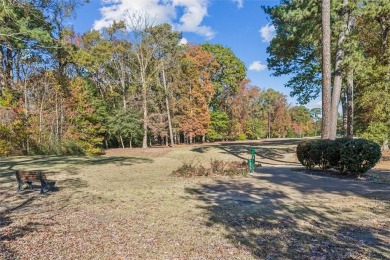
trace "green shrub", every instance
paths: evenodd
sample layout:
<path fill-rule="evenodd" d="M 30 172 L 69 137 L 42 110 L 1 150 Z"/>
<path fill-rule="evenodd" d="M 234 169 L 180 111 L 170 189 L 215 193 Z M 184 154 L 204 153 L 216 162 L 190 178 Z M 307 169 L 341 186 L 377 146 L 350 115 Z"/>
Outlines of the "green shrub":
<path fill-rule="evenodd" d="M 9 148 L 11 148 L 6 140 L 1 140 L 0 138 L 0 157 L 5 157 L 10 155 L 11 153 L 11 149 Z"/>
<path fill-rule="evenodd" d="M 309 156 L 314 165 L 317 165 L 323 170 L 329 169 L 331 166 L 330 159 L 329 159 L 331 152 L 330 152 L 333 142 L 332 140 L 326 139 L 322 139 L 311 142 L 311 144 Z"/>
<path fill-rule="evenodd" d="M 373 122 L 369 124 L 367 128 L 361 135 L 364 138 L 372 141 L 377 143 L 382 146 L 385 142 L 387 140 L 390 138 L 390 126 L 387 124 L 383 122 Z"/>
<path fill-rule="evenodd" d="M 30 143 L 30 148 L 28 152 L 28 155 L 34 156 L 37 155 L 48 155 L 49 153 L 47 147 L 44 146 L 36 143 L 35 142 L 31 142 L 33 143 Z"/>
<path fill-rule="evenodd" d="M 237 140 L 243 141 L 241 140 L 246 140 L 247 138 L 246 134 L 241 134 L 243 133 L 239 134 L 237 137 Z"/>
<path fill-rule="evenodd" d="M 341 163 L 340 158 L 340 154 L 341 150 L 344 145 L 354 139 L 351 138 L 343 137 L 332 141 L 326 152 L 326 156 L 328 159 L 331 168 L 333 168 L 337 170 L 342 174 L 346 173 L 345 170 L 345 166 Z"/>
<path fill-rule="evenodd" d="M 52 142 L 47 148 L 41 147 L 40 150 L 35 151 L 37 152 L 44 152 L 44 154 L 57 155 L 64 155 L 69 156 L 74 155 L 81 156 L 85 155 L 85 150 L 80 143 L 80 141 L 73 139 L 65 139 L 61 142 Z"/>
<path fill-rule="evenodd" d="M 340 164 L 343 168 L 343 172 L 351 174 L 355 176 L 359 176 L 361 174 L 366 172 L 374 166 L 380 160 L 381 156 L 381 151 L 380 146 L 376 143 L 369 140 L 363 139 L 352 139 L 341 146 L 340 155 Z"/>
<path fill-rule="evenodd" d="M 363 139 L 340 138 L 333 141 L 331 140 L 307 140 L 298 144 L 297 149 L 297 156 L 299 161 L 308 169 L 312 169 L 317 165 L 323 170 L 330 168 L 334 168 L 341 174 L 349 174 L 356 177 L 374 167 L 381 157 L 381 151 L 379 145 L 369 140 Z"/>
<path fill-rule="evenodd" d="M 21 155 L 23 150 L 19 146 L 20 141 L 12 130 L 12 127 L 7 126 L 3 124 L 0 124 L 0 157 L 12 156 L 17 155 Z"/>
<path fill-rule="evenodd" d="M 296 151 L 297 157 L 300 163 L 305 166 L 306 169 L 310 169 L 314 168 L 315 164 L 311 156 L 311 149 L 313 141 L 314 140 L 306 140 L 299 143 Z"/>
<path fill-rule="evenodd" d="M 80 156 L 85 155 L 85 151 L 79 141 L 75 140 L 67 140 L 62 143 L 61 155 L 76 155 Z"/>

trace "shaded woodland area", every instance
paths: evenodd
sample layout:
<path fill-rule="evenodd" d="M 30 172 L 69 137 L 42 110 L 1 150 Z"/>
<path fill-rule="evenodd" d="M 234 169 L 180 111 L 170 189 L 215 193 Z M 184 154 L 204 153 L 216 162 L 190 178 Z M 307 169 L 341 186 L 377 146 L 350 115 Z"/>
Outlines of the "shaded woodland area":
<path fill-rule="evenodd" d="M 174 31 L 169 24 L 155 25 L 146 13 L 129 14 L 102 31 L 90 31 L 80 35 L 65 25 L 67 20 L 79 6 L 89 1 L 68 1 L 42 0 L 26 1 L 2 0 L 0 8 L 0 43 L 1 47 L 0 90 L 0 155 L 41 154 L 100 154 L 104 149 L 118 147 L 145 147 L 222 140 L 237 140 L 279 137 L 298 137 L 320 135 L 322 110 L 290 105 L 283 94 L 271 89 L 262 89 L 258 86 L 253 86 L 247 78 L 245 64 L 227 47 L 217 44 L 180 44 L 181 33 Z M 389 30 L 388 3 L 380 10 L 371 7 L 368 0 L 367 5 L 355 6 L 355 29 L 346 47 L 356 46 L 357 52 L 345 53 L 345 63 L 354 61 L 355 109 L 354 132 L 378 142 L 388 139 L 389 92 L 387 84 L 389 75 L 389 51 L 388 38 Z M 320 75 L 318 45 L 313 29 L 319 26 L 313 6 L 316 1 L 306 1 L 304 5 L 292 4 L 267 9 L 277 29 L 277 35 L 271 43 L 269 65 L 276 75 L 296 74 L 287 85 L 303 105 L 318 96 Z M 289 19 L 290 10 L 312 8 L 309 17 L 303 16 L 304 23 L 297 21 L 293 24 Z M 291 30 L 290 26 L 295 26 L 306 38 L 285 37 L 287 31 Z M 338 116 L 338 133 L 346 133 L 347 124 L 342 124 L 342 116 Z M 343 93 L 342 104 L 346 103 L 348 92 L 347 88 Z M 335 26 L 333 33 L 337 35 L 338 30 Z M 279 49 L 280 45 L 291 47 Z M 371 102 L 376 97 L 379 102 Z M 348 118 L 344 112 L 345 123 Z M 335 14 L 340 11 L 335 7 Z"/>

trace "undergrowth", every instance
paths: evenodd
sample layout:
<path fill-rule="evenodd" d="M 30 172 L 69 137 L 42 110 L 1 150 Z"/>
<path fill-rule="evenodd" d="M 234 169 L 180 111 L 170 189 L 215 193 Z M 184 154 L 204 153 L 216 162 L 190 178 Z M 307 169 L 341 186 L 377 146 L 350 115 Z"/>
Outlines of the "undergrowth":
<path fill-rule="evenodd" d="M 240 162 L 236 161 L 228 162 L 220 160 L 211 160 L 209 165 L 210 166 L 206 167 L 198 163 L 191 162 L 187 162 L 183 163 L 180 167 L 172 172 L 172 176 L 183 177 L 191 177 L 202 176 L 206 177 L 211 176 L 231 176 L 229 177 L 238 176 L 246 176 L 248 172 L 247 166 L 245 162 Z"/>

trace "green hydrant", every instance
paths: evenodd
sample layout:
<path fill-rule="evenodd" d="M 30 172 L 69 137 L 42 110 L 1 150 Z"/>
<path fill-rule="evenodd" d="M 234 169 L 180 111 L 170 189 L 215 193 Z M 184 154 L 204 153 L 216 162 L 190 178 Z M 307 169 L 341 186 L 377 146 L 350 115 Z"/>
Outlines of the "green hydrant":
<path fill-rule="evenodd" d="M 251 154 L 251 159 L 248 160 L 248 170 L 251 174 L 251 172 L 254 172 L 255 168 L 255 151 L 253 148 L 250 150 Z"/>

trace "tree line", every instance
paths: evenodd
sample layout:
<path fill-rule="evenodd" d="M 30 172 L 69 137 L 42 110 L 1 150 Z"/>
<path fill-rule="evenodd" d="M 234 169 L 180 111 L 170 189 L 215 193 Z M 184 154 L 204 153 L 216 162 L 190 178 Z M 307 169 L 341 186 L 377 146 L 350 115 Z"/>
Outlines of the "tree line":
<path fill-rule="evenodd" d="M 245 64 L 228 48 L 218 44 L 180 44 L 181 34 L 173 30 L 169 24 L 154 25 L 151 19 L 145 13 L 129 14 L 102 31 L 91 31 L 79 35 L 66 25 L 67 20 L 84 1 L 49 1 L 45 0 L 23 1 L 3 0 L 0 9 L 0 54 L 2 59 L 0 74 L 0 154 L 99 154 L 104 149 L 116 147 L 146 147 L 156 145 L 167 145 L 222 140 L 236 140 L 278 137 L 300 137 L 319 134 L 321 127 L 319 109 L 309 110 L 303 106 L 292 106 L 287 103 L 286 96 L 272 89 L 265 90 L 251 84 L 247 78 Z M 272 60 L 276 55 L 271 54 L 270 67 L 277 70 Z M 278 35 L 271 44 L 270 53 L 280 34 L 278 28 Z"/>

